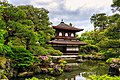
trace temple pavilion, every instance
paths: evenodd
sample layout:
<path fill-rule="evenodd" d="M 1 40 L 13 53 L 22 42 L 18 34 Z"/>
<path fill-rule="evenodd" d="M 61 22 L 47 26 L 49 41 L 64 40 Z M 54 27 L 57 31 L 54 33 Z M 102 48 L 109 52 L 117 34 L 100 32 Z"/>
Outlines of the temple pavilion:
<path fill-rule="evenodd" d="M 59 50 L 65 54 L 63 55 L 77 55 L 79 53 L 80 47 L 80 46 L 85 45 L 86 45 L 86 43 L 81 41 L 75 37 L 76 32 L 83 31 L 83 29 L 76 28 L 71 25 L 73 24 L 67 25 L 69 24 L 65 24 L 62 20 L 62 22 L 56 26 L 53 26 L 53 29 L 55 29 L 55 38 L 53 40 L 49 41 L 49 45 L 50 43 L 54 49 Z"/>

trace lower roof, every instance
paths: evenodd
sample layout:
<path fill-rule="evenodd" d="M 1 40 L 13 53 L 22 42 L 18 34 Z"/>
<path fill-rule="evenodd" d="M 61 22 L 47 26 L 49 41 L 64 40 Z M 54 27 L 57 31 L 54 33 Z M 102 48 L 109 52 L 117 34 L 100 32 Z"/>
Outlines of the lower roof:
<path fill-rule="evenodd" d="M 86 45 L 87 43 L 80 41 L 75 41 L 63 40 L 54 40 L 47 42 L 50 44 L 54 44 L 67 45 Z"/>

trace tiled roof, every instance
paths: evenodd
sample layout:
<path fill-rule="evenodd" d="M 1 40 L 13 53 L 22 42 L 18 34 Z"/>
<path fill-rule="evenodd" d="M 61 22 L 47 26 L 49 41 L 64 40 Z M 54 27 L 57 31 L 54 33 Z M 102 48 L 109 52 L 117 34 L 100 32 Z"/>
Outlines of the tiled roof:
<path fill-rule="evenodd" d="M 62 21 L 59 25 L 55 26 L 53 26 L 54 29 L 65 30 L 76 31 L 76 32 L 81 31 L 83 31 L 83 29 L 76 28 L 72 26 L 68 25 L 63 22 Z"/>
<path fill-rule="evenodd" d="M 65 44 L 72 45 L 86 45 L 87 43 L 80 41 L 73 41 L 67 40 L 69 41 L 63 40 L 54 40 L 47 42 L 50 44 L 56 44 L 67 45 Z"/>

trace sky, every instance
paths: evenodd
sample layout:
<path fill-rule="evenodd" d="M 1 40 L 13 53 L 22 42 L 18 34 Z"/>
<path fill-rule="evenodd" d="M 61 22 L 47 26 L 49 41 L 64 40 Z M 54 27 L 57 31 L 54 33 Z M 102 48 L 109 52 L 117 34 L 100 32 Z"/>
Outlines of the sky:
<path fill-rule="evenodd" d="M 93 24 L 90 23 L 90 18 L 93 14 L 100 13 L 106 13 L 108 15 L 112 15 L 112 13 L 110 5 L 111 5 L 113 0 L 8 0 L 8 2 L 16 6 L 21 5 L 33 5 L 34 7 L 43 8 L 47 9 L 49 11 L 49 15 L 50 21 L 54 24 L 51 24 L 55 26 L 58 25 L 61 21 L 63 18 L 64 22 L 68 24 L 71 23 L 75 26 L 73 27 L 81 28 L 85 30 L 82 32 L 89 31 L 93 30 Z"/>

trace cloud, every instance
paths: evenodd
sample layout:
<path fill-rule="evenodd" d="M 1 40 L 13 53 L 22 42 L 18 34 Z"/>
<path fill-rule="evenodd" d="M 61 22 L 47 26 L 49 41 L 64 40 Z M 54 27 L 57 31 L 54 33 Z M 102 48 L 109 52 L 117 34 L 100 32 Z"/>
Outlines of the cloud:
<path fill-rule="evenodd" d="M 31 0 L 31 2 L 35 2 L 38 3 L 36 2 L 40 3 L 38 2 L 46 3 L 50 3 L 54 0 Z"/>
<path fill-rule="evenodd" d="M 30 4 L 35 6 L 36 7 L 40 7 L 38 8 L 42 7 L 50 11 L 57 10 L 57 9 L 59 6 L 58 0 L 57 1 L 55 0 L 31 0 L 30 3 Z"/>
<path fill-rule="evenodd" d="M 8 2 L 17 6 L 20 5 L 30 5 L 30 1 L 32 0 L 8 0 Z"/>
<path fill-rule="evenodd" d="M 85 10 L 88 9 L 86 10 L 93 9 L 98 9 L 108 7 L 112 4 L 112 0 L 107 1 L 109 0 L 65 0 L 65 8 L 72 11 L 79 9 Z"/>

